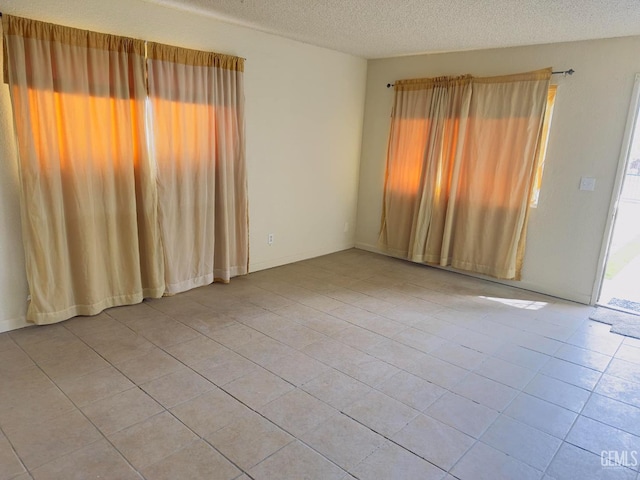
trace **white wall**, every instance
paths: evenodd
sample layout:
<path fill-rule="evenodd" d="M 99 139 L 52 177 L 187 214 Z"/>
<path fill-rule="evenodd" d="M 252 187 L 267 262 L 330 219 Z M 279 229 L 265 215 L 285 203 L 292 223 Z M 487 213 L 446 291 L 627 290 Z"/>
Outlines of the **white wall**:
<path fill-rule="evenodd" d="M 635 75 L 640 69 L 640 37 L 625 38 L 478 51 L 369 60 L 360 177 L 356 246 L 376 251 L 380 222 L 385 158 L 393 93 L 385 84 L 401 79 L 470 73 L 479 77 L 521 72 L 552 66 L 555 70 L 576 69 L 575 75 L 565 78 L 554 76 L 552 81 L 559 84 L 549 142 L 546 165 L 538 208 L 531 211 L 522 282 L 504 282 L 525 288 L 585 303 L 589 303 L 594 283 Z M 579 182 L 582 175 L 597 177 L 595 192 L 578 191 Z"/>
<path fill-rule="evenodd" d="M 354 243 L 358 178 L 367 64 L 366 60 L 218 21 L 205 16 L 164 7 L 139 0 L 1 0 L 0 10 L 5 13 L 86 29 L 128 36 L 180 46 L 242 56 L 247 59 L 245 66 L 246 126 L 250 213 L 250 270 L 257 270 L 352 247 Z M 27 292 L 20 229 L 17 175 L 10 102 L 7 85 L 0 85 L 0 269 L 0 331 L 23 325 Z M 271 247 L 266 243 L 268 233 L 274 233 L 275 242 Z M 349 223 L 348 231 L 344 232 L 345 223 Z"/>

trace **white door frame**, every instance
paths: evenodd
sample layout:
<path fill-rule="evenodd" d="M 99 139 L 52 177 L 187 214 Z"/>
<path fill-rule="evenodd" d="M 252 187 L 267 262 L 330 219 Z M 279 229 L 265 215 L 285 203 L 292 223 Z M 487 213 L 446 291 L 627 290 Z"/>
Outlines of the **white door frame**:
<path fill-rule="evenodd" d="M 615 180 L 606 224 L 605 226 L 604 235 L 597 267 L 595 283 L 591 295 L 591 305 L 596 305 L 603 285 L 606 265 L 609 253 L 609 248 L 613 233 L 618 206 L 626 172 L 636 126 L 639 121 L 640 97 L 640 74 L 636 74 L 632 95 L 630 102 L 625 131 L 622 143 Z"/>

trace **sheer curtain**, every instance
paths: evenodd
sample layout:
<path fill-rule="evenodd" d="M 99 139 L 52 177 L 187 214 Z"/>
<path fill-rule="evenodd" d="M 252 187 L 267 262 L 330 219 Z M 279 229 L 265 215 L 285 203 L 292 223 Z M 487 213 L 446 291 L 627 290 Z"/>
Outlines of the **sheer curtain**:
<path fill-rule="evenodd" d="M 3 20 L 6 74 L 10 87 L 18 146 L 23 230 L 27 276 L 31 297 L 27 314 L 28 320 L 41 324 L 56 322 L 77 315 L 92 315 L 108 307 L 139 302 L 145 297 L 160 297 L 165 289 L 160 237 L 158 228 L 156 192 L 151 164 L 148 156 L 144 125 L 145 110 L 144 45 L 142 41 L 85 31 L 4 15 Z"/>
<path fill-rule="evenodd" d="M 244 133 L 243 58 L 148 43 L 148 81 L 151 106 L 152 144 L 158 170 L 158 191 L 161 232 L 165 255 L 166 291 L 172 294 L 220 280 L 226 282 L 233 276 L 246 273 L 248 261 L 248 223 Z"/>
<path fill-rule="evenodd" d="M 499 77 L 475 78 L 469 76 L 401 81 L 395 83 L 395 97 L 388 151 L 380 244 L 389 253 L 418 262 L 434 263 L 507 279 L 520 279 L 525 241 L 528 209 L 536 172 L 536 156 L 547 97 L 551 68 L 530 73 Z"/>

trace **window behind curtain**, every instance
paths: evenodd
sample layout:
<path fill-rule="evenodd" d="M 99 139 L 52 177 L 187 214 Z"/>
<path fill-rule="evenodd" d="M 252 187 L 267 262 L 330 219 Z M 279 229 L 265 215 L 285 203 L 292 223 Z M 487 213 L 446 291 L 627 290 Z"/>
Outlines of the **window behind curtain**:
<path fill-rule="evenodd" d="M 213 282 L 215 278 L 227 283 L 231 277 L 248 272 L 248 227 L 244 135 L 243 59 L 235 57 L 148 43 L 150 116 L 154 155 L 157 162 L 160 221 L 165 252 L 165 269 L 167 293 L 176 293 Z"/>
<path fill-rule="evenodd" d="M 11 93 L 19 154 L 23 235 L 25 246 L 27 275 L 31 297 L 26 318 L 37 323 L 50 323 L 77 315 L 91 315 L 111 306 L 138 302 L 148 296 L 161 296 L 164 290 L 161 256 L 156 214 L 155 189 L 151 175 L 144 130 L 144 43 L 140 41 L 68 28 L 5 15 L 3 19 L 7 73 Z"/>
<path fill-rule="evenodd" d="M 50 323 L 78 315 L 91 315 L 111 306 L 135 303 L 146 297 L 157 297 L 246 273 L 248 264 L 248 224 L 244 128 L 243 58 L 148 43 L 148 58 L 144 41 L 79 30 L 7 15 L 3 16 L 6 81 L 10 84 L 19 150 L 22 218 L 28 277 L 31 299 L 26 318 L 37 323 Z"/>
<path fill-rule="evenodd" d="M 413 261 L 438 264 L 507 279 L 520 279 L 528 216 L 528 207 L 536 174 L 536 156 L 540 142 L 551 69 L 500 77 L 476 78 L 468 76 L 395 81 L 395 96 L 389 143 L 380 238 L 381 247 L 390 253 Z"/>

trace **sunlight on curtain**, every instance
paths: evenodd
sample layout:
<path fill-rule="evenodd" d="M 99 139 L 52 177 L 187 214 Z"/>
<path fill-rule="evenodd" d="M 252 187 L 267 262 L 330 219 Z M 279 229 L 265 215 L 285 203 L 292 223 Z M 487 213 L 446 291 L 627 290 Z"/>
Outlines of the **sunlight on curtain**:
<path fill-rule="evenodd" d="M 173 294 L 219 280 L 226 282 L 233 276 L 247 273 L 248 257 L 248 222 L 244 127 L 243 59 L 234 57 L 148 43 L 148 77 L 151 106 L 152 143 L 158 170 L 158 189 L 160 221 L 165 257 L 166 292 Z"/>
<path fill-rule="evenodd" d="M 452 77 L 399 81 L 395 83 L 395 98 L 388 152 L 380 243 L 388 253 L 417 262 L 435 263 L 506 279 L 520 279 L 529 203 L 536 174 L 536 158 L 551 72 L 551 68 L 535 72 L 494 78 Z"/>
<path fill-rule="evenodd" d="M 145 110 L 144 45 L 142 41 L 74 29 L 6 15 L 2 18 L 6 51 L 5 60 L 12 101 L 19 153 L 22 219 L 27 275 L 31 297 L 26 319 L 41 324 L 51 323 L 77 315 L 91 315 L 111 306 L 135 303 L 146 297 L 160 297 L 165 289 L 160 239 L 157 223 L 156 191 L 147 152 L 144 125 Z"/>

